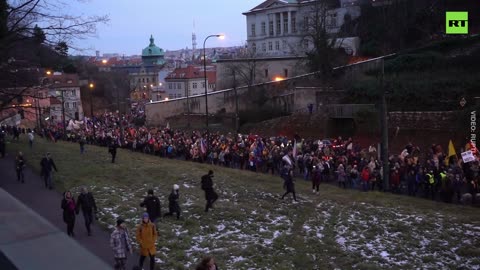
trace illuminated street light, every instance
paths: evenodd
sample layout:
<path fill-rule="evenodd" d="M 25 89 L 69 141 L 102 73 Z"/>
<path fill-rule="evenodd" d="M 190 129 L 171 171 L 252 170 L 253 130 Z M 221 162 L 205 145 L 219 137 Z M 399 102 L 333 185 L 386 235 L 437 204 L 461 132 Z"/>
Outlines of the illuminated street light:
<path fill-rule="evenodd" d="M 52 73 L 52 72 L 48 70 L 47 72 L 46 70 L 46 73 L 47 75 L 51 75 Z"/>
<path fill-rule="evenodd" d="M 166 96 L 165 101 L 168 101 L 170 99 L 167 97 Z"/>
<path fill-rule="evenodd" d="M 205 44 L 207 40 L 211 37 L 215 37 L 219 38 L 223 40 L 225 37 L 225 35 L 221 34 L 217 34 L 213 35 L 210 35 L 206 37 L 203 43 L 203 55 L 204 73 L 205 93 L 205 101 L 206 119 L 207 137 L 207 141 L 209 136 L 208 123 L 208 98 L 207 94 L 208 88 L 207 76 L 206 63 L 206 55 Z"/>
<path fill-rule="evenodd" d="M 105 59 L 103 59 L 102 62 L 103 64 L 107 64 L 108 61 Z"/>
<path fill-rule="evenodd" d="M 273 80 L 277 82 L 285 80 L 285 78 L 277 76 L 278 77 L 273 78 L 275 79 Z"/>

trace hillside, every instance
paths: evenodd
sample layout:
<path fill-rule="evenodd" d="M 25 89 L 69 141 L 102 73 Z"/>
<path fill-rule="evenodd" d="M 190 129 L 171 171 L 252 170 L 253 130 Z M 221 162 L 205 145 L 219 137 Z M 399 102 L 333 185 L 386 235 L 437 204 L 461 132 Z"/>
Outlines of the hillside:
<path fill-rule="evenodd" d="M 474 269 L 480 267 L 480 219 L 476 208 L 437 203 L 422 199 L 376 192 L 364 193 L 351 190 L 343 190 L 330 185 L 322 185 L 320 195 L 312 194 L 309 183 L 299 179 L 296 184 L 299 202 L 294 204 L 289 197 L 284 200 L 279 199 L 282 189 L 281 178 L 262 174 L 210 166 L 203 164 L 165 159 L 119 149 L 117 164 L 110 164 L 106 148 L 87 146 L 85 155 L 80 155 L 78 144 L 62 142 L 52 143 L 37 139 L 33 151 L 29 150 L 26 142 L 24 138 L 18 143 L 8 143 L 10 154 L 22 149 L 29 164 L 38 172 L 39 161 L 44 152 L 50 152 L 60 171 L 54 178 L 58 191 L 72 189 L 76 195 L 81 185 L 87 185 L 95 195 L 100 211 L 100 223 L 110 229 L 119 215 L 124 218 L 131 233 L 144 210 L 139 207 L 139 203 L 150 187 L 160 196 L 164 212 L 168 195 L 173 184 L 179 184 L 182 219 L 178 221 L 167 218 L 158 224 L 160 233 L 157 256 L 161 269 L 190 269 L 201 255 L 208 254 L 215 256 L 221 269 L 427 269 Z M 204 213 L 204 195 L 200 188 L 200 179 L 211 168 L 215 173 L 214 182 L 220 198 L 212 212 Z"/>

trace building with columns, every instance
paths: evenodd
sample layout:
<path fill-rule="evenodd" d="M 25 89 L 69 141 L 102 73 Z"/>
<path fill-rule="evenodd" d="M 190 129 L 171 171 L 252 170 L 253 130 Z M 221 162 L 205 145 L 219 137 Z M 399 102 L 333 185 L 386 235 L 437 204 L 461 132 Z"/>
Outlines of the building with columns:
<path fill-rule="evenodd" d="M 311 19 L 315 1 L 307 0 L 267 0 L 250 10 L 243 13 L 246 17 L 247 31 L 247 43 L 252 53 L 259 57 L 270 57 L 301 56 L 313 48 L 312 42 L 305 38 L 305 29 Z M 350 0 L 339 1 L 339 6 L 331 6 L 327 8 L 326 17 L 326 24 L 327 32 L 333 36 L 339 32 L 346 19 L 352 20 L 360 16 L 360 7 L 356 5 L 357 2 Z M 337 39 L 337 47 L 343 47 L 348 54 L 356 55 L 359 47 L 359 41 L 357 37 L 343 37 Z"/>

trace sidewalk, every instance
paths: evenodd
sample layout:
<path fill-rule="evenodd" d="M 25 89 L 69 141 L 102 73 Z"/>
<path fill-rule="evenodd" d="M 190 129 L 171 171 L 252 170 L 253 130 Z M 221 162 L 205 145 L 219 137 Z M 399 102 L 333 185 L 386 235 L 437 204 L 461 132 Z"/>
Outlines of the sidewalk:
<path fill-rule="evenodd" d="M 62 231 L 66 234 L 66 225 L 63 221 L 61 205 L 62 195 L 56 191 L 46 189 L 40 176 L 33 173 L 28 167 L 24 169 L 25 177 L 24 185 L 16 180 L 16 173 L 14 169 L 14 161 L 12 156 L 7 154 L 5 158 L 0 158 L 0 187 L 22 202 Z M 113 267 L 113 253 L 109 245 L 110 232 L 100 229 L 95 223 L 92 227 L 93 236 L 88 236 L 86 230 L 82 213 L 77 216 L 74 230 L 75 234 L 74 239 L 88 250 Z M 129 258 L 127 264 L 127 269 L 132 269 L 138 262 L 138 255 L 135 254 Z M 56 258 L 53 253 L 52 259 Z M 74 194 L 76 199 L 78 194 Z"/>

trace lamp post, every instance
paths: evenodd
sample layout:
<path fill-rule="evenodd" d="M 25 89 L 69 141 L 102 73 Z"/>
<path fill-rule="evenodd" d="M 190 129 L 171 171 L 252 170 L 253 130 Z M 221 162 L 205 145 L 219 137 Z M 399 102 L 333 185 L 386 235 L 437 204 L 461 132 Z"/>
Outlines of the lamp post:
<path fill-rule="evenodd" d="M 224 39 L 225 36 L 221 34 L 217 34 L 213 35 L 210 35 L 206 37 L 203 43 L 203 53 L 204 73 L 205 93 L 205 101 L 206 119 L 207 139 L 208 142 L 209 133 L 208 122 L 209 124 L 208 117 L 208 98 L 207 94 L 208 88 L 207 78 L 206 63 L 206 52 L 205 45 L 207 40 L 212 37 L 217 37 L 221 39 Z"/>
<path fill-rule="evenodd" d="M 93 125 L 93 138 L 95 142 L 96 136 L 95 123 L 94 119 L 93 110 L 93 96 L 94 84 L 92 83 L 89 84 L 90 92 L 90 104 L 91 102 L 90 108 Z"/>

